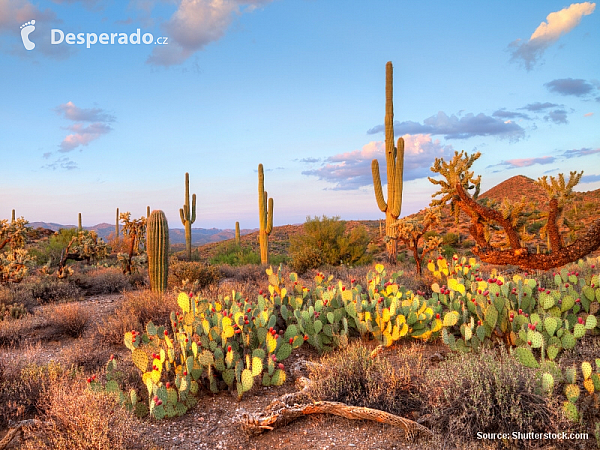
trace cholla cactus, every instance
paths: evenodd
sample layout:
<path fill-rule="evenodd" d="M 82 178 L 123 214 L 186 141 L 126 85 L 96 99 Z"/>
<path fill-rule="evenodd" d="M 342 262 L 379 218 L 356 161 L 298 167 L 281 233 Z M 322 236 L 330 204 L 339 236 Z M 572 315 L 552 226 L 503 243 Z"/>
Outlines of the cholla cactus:
<path fill-rule="evenodd" d="M 77 235 L 73 237 L 65 249 L 62 253 L 57 273 L 59 278 L 65 278 L 73 272 L 66 267 L 67 260 L 82 261 L 86 261 L 89 263 L 92 259 L 97 260 L 103 259 L 108 255 L 109 249 L 102 239 L 98 237 L 96 231 L 79 231 Z"/>
<path fill-rule="evenodd" d="M 538 184 L 546 190 L 550 200 L 548 209 L 545 213 L 547 220 L 543 233 L 547 233 L 551 250 L 550 254 L 533 254 L 522 244 L 530 237 L 517 231 L 522 222 L 523 206 L 519 204 L 506 204 L 499 209 L 487 206 L 477 201 L 480 181 L 480 175 L 476 179 L 470 169 L 481 153 L 470 155 L 463 152 L 456 152 L 453 158 L 449 163 L 438 157 L 431 170 L 442 175 L 443 179 L 439 180 L 428 178 L 433 183 L 438 185 L 442 188 L 432 196 L 443 196 L 432 201 L 432 206 L 444 205 L 449 202 L 454 203 L 471 218 L 470 232 L 477 244 L 473 251 L 482 261 L 493 264 L 514 264 L 524 269 L 540 269 L 545 270 L 576 261 L 600 247 L 600 220 L 596 220 L 585 233 L 568 245 L 564 245 L 558 228 L 566 202 L 572 194 L 572 190 L 581 177 L 582 173 L 571 172 L 569 179 L 566 183 L 562 173 L 557 180 L 551 176 L 550 181 L 545 177 L 539 179 Z M 502 229 L 506 242 L 503 249 L 493 248 L 490 244 L 492 238 L 491 233 L 498 227 Z M 476 193 L 472 196 L 467 191 L 476 187 Z"/>
<path fill-rule="evenodd" d="M 416 262 L 417 272 L 421 276 L 421 264 L 425 255 L 438 249 L 442 242 L 441 237 L 431 237 L 426 241 L 420 255 L 418 250 L 419 242 L 425 233 L 441 223 L 441 211 L 438 206 L 437 208 L 430 208 L 426 210 L 423 218 L 404 218 L 397 221 L 393 224 L 395 229 L 398 239 L 405 243 L 408 248 L 412 251 Z"/>
<path fill-rule="evenodd" d="M 129 250 L 127 254 L 123 254 L 118 255 L 118 259 L 122 262 L 124 273 L 133 273 L 133 257 L 142 254 L 141 249 L 145 242 L 146 226 L 146 218 L 142 217 L 139 219 L 130 219 L 131 213 L 127 212 L 120 215 L 123 226 L 122 230 L 124 237 L 129 238 Z"/>
<path fill-rule="evenodd" d="M 28 273 L 28 267 L 34 262 L 26 249 L 17 249 L 6 254 L 0 253 L 0 284 L 11 283 L 18 283 L 22 281 Z"/>

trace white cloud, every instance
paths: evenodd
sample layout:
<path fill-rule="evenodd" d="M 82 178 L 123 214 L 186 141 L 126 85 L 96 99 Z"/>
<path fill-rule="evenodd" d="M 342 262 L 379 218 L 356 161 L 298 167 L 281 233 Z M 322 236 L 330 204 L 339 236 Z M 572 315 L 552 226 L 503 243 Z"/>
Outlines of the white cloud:
<path fill-rule="evenodd" d="M 74 122 L 79 122 L 65 128 L 73 133 L 67 135 L 59 145 L 59 152 L 65 153 L 73 150 L 80 146 L 86 146 L 91 142 L 112 131 L 112 128 L 107 124 L 115 121 L 115 117 L 107 113 L 102 108 L 83 108 L 77 107 L 74 103 L 69 101 L 56 107 L 55 110 L 58 114 L 62 114 L 65 118 Z M 86 126 L 81 122 L 92 122 Z"/>
<path fill-rule="evenodd" d="M 352 190 L 367 186 L 372 185 L 371 160 L 379 159 L 382 182 L 385 183 L 386 176 L 385 163 L 385 143 L 381 141 L 372 141 L 365 145 L 359 150 L 335 155 L 325 159 L 325 163 L 320 168 L 303 171 L 303 175 L 316 176 L 320 179 L 335 184 L 332 190 Z M 432 140 L 431 135 L 421 134 L 411 135 L 407 134 L 403 136 L 405 143 L 404 170 L 404 181 L 427 177 L 431 174 L 430 169 L 434 162 L 436 157 L 448 158 L 454 153 L 451 145 L 443 146 L 438 139 Z"/>
<path fill-rule="evenodd" d="M 202 49 L 208 44 L 223 37 L 236 15 L 252 11 L 260 6 L 268 3 L 273 0 L 180 0 L 178 8 L 171 18 L 167 21 L 164 27 L 166 34 L 171 40 L 169 45 L 162 48 L 156 47 L 146 62 L 155 65 L 168 66 L 182 63 L 195 52 Z"/>
<path fill-rule="evenodd" d="M 564 34 L 568 33 L 579 24 L 583 16 L 593 14 L 596 4 L 588 2 L 571 4 L 570 6 L 559 11 L 550 13 L 547 17 L 546 22 L 542 22 L 533 33 L 528 41 L 523 43 L 519 38 L 509 45 L 513 53 L 511 61 L 521 61 L 527 70 L 531 70 L 536 62 L 543 54 L 545 50 L 557 41 Z"/>

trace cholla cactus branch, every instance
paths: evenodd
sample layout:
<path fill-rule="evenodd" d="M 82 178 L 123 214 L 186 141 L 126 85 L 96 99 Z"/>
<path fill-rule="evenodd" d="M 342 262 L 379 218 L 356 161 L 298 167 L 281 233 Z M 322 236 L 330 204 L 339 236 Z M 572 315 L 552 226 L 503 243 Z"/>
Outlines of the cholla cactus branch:
<path fill-rule="evenodd" d="M 421 276 L 421 264 L 423 259 L 426 254 L 438 249 L 442 242 L 441 238 L 431 237 L 425 244 L 419 255 L 419 242 L 425 233 L 441 223 L 441 207 L 436 207 L 427 209 L 422 219 L 418 218 L 409 219 L 405 218 L 399 220 L 394 223 L 397 238 L 403 242 L 413 253 L 417 268 L 417 273 Z"/>
<path fill-rule="evenodd" d="M 571 172 L 570 180 L 565 184 L 564 176 L 560 175 L 558 179 L 542 177 L 538 182 L 546 191 L 550 198 L 547 214 L 548 219 L 545 230 L 552 248 L 552 253 L 548 255 L 530 254 L 528 249 L 521 245 L 522 240 L 526 241 L 529 235 L 521 236 L 518 231 L 524 211 L 525 201 L 514 204 L 505 203 L 499 210 L 484 205 L 476 201 L 467 191 L 474 187 L 469 183 L 479 184 L 480 177 L 475 178 L 469 169 L 480 154 L 468 155 L 463 152 L 456 152 L 452 161 L 448 162 L 438 158 L 431 170 L 442 175 L 444 179 L 440 180 L 429 178 L 431 182 L 442 187 L 433 197 L 441 195 L 441 199 L 432 200 L 432 205 L 442 205 L 450 201 L 456 202 L 461 209 L 471 217 L 472 224 L 469 231 L 478 245 L 473 251 L 485 262 L 493 264 L 509 264 L 516 265 L 524 269 L 540 269 L 544 270 L 556 267 L 575 261 L 600 247 L 600 220 L 596 221 L 584 235 L 567 246 L 563 246 L 558 227 L 558 222 L 567 200 L 571 197 L 573 188 L 581 177 L 582 173 Z M 497 250 L 490 245 L 491 233 L 497 225 L 501 228 L 507 239 L 507 249 Z"/>

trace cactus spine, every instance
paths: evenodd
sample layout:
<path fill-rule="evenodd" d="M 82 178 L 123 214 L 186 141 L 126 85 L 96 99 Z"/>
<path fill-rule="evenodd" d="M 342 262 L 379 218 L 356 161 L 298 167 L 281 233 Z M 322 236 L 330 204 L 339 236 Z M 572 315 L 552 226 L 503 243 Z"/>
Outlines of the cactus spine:
<path fill-rule="evenodd" d="M 240 244 L 240 229 L 239 222 L 236 222 L 235 229 L 235 243 L 238 247 Z"/>
<path fill-rule="evenodd" d="M 118 239 L 119 237 L 119 217 L 120 219 L 119 212 L 119 208 L 117 208 L 116 210 L 116 214 L 115 233 L 115 239 Z"/>
<path fill-rule="evenodd" d="M 163 292 L 167 289 L 168 269 L 169 236 L 168 223 L 166 217 L 163 211 L 155 209 L 149 217 L 147 223 L 147 247 L 149 276 L 151 289 L 154 292 Z"/>
<path fill-rule="evenodd" d="M 399 138 L 395 148 L 394 143 L 393 116 L 393 71 L 392 62 L 386 63 L 386 103 L 385 126 L 385 138 L 387 173 L 387 185 L 388 195 L 387 204 L 384 199 L 382 189 L 378 159 L 373 159 L 372 164 L 372 173 L 373 177 L 375 194 L 378 206 L 382 212 L 386 213 L 386 236 L 387 240 L 386 245 L 389 259 L 391 263 L 396 263 L 397 251 L 397 238 L 396 231 L 393 225 L 400 214 L 402 202 L 403 174 L 404 152 L 404 141 L 402 137 Z"/>
<path fill-rule="evenodd" d="M 191 229 L 191 225 L 195 222 L 196 216 L 196 194 L 193 194 L 192 199 L 191 210 L 190 208 L 189 185 L 189 173 L 185 173 L 185 203 L 181 209 L 180 207 L 180 215 L 182 223 L 185 227 L 186 247 L 186 253 L 188 260 L 191 260 L 191 246 L 192 242 Z"/>
<path fill-rule="evenodd" d="M 268 264 L 268 239 L 273 227 L 273 199 L 268 197 L 267 193 L 264 189 L 264 176 L 263 165 L 259 164 L 258 169 L 259 185 L 258 189 L 259 197 L 259 227 L 260 225 L 259 237 L 261 257 L 261 264 Z M 268 200 L 268 210 L 267 207 L 267 198 Z"/>
<path fill-rule="evenodd" d="M 81 213 L 78 213 L 78 231 L 83 231 L 82 222 L 82 218 Z"/>

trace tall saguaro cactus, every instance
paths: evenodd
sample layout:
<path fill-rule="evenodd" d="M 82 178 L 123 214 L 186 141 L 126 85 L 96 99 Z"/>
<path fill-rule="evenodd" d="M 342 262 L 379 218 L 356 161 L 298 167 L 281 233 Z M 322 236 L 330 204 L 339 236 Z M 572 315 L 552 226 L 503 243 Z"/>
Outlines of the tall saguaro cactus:
<path fill-rule="evenodd" d="M 119 212 L 119 208 L 116 208 L 116 214 L 115 233 L 115 239 L 118 239 L 119 237 L 119 218 L 120 220 Z"/>
<path fill-rule="evenodd" d="M 404 141 L 402 137 L 398 139 L 396 148 L 394 144 L 393 113 L 393 69 L 391 61 L 386 63 L 386 83 L 385 148 L 387 171 L 387 204 L 384 200 L 380 176 L 379 163 L 375 158 L 372 162 L 372 171 L 375 194 L 378 206 L 386 215 L 386 246 L 390 262 L 395 264 L 397 256 L 397 228 L 393 226 L 401 213 L 403 180 L 404 148 Z"/>
<path fill-rule="evenodd" d="M 12 209 L 12 216 L 11 223 L 14 223 L 15 221 L 15 213 L 16 215 L 15 209 Z"/>
<path fill-rule="evenodd" d="M 168 223 L 164 212 L 160 210 L 156 210 L 152 212 L 147 221 L 146 243 L 147 247 L 149 278 L 152 292 L 163 292 L 167 289 L 169 248 L 169 236 Z"/>
<path fill-rule="evenodd" d="M 258 185 L 259 203 L 259 237 L 261 257 L 261 264 L 268 264 L 268 239 L 273 227 L 273 199 L 268 197 L 267 193 L 264 189 L 264 176 L 263 165 L 259 164 L 258 169 L 259 187 Z M 267 202 L 268 204 L 268 210 L 267 207 Z"/>
<path fill-rule="evenodd" d="M 78 231 L 83 231 L 82 222 L 82 217 L 81 213 L 78 213 Z"/>
<path fill-rule="evenodd" d="M 181 209 L 180 207 L 180 215 L 182 223 L 185 227 L 186 249 L 186 253 L 188 260 L 191 260 L 191 248 L 192 240 L 191 225 L 195 222 L 196 218 L 196 194 L 193 194 L 191 208 L 190 208 L 189 185 L 189 173 L 185 173 L 185 203 Z"/>
<path fill-rule="evenodd" d="M 235 243 L 238 247 L 240 244 L 240 229 L 239 222 L 236 222 L 235 229 Z"/>

